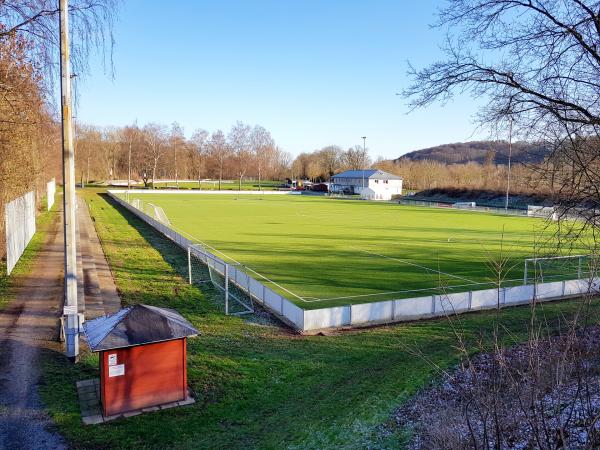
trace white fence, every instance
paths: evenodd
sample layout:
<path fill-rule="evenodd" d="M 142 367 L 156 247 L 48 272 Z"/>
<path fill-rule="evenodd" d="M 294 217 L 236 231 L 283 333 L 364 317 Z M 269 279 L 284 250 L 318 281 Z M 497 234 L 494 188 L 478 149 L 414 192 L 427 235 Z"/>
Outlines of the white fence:
<path fill-rule="evenodd" d="M 55 201 L 56 185 L 55 179 L 54 178 L 48 182 L 47 185 L 47 210 L 50 210 L 54 204 Z"/>
<path fill-rule="evenodd" d="M 113 191 L 123 194 L 175 194 L 182 195 L 180 194 L 195 195 L 302 195 L 302 191 L 280 190 L 282 191 L 266 190 L 219 190 L 193 190 L 161 189 L 130 189 L 132 190 L 118 191 Z"/>
<path fill-rule="evenodd" d="M 5 208 L 4 218 L 5 222 L 7 266 L 7 273 L 10 274 L 36 231 L 36 224 L 35 219 L 36 213 L 34 192 L 30 192 L 8 203 Z"/>
<path fill-rule="evenodd" d="M 194 247 L 195 243 L 121 199 L 117 194 L 124 194 L 126 191 L 108 191 L 110 196 L 121 205 L 155 228 L 187 251 L 191 251 L 199 259 L 206 259 L 202 252 L 209 254 L 211 260 L 219 262 L 218 266 L 228 266 L 229 280 L 259 303 L 299 331 L 306 331 L 340 327 L 361 326 L 439 317 L 471 311 L 475 311 L 530 303 L 534 298 L 538 301 L 547 301 L 600 292 L 600 279 L 596 278 L 588 280 L 571 280 L 456 293 L 402 299 L 309 310 L 305 310 L 285 298 L 249 275 L 236 266 L 228 264 L 213 254 Z"/>

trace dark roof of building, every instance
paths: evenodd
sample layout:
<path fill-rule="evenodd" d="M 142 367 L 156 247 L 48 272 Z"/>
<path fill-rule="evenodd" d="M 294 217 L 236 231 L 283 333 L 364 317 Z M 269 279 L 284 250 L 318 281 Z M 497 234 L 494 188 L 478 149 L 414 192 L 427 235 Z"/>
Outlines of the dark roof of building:
<path fill-rule="evenodd" d="M 139 304 L 122 309 L 115 314 L 103 316 L 83 323 L 83 328 L 88 344 L 92 351 L 99 351 L 177 339 L 197 335 L 198 331 L 190 323 L 174 310 Z"/>
<path fill-rule="evenodd" d="M 398 176 L 380 170 L 372 169 L 366 169 L 364 170 L 349 170 L 333 175 L 332 179 L 333 178 L 362 178 L 384 180 L 402 180 L 402 178 Z"/>

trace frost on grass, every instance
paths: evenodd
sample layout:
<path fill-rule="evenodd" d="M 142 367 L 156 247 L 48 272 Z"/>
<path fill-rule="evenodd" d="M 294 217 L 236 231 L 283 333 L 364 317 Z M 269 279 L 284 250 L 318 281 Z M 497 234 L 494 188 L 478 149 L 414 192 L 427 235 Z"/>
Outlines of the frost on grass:
<path fill-rule="evenodd" d="M 425 390 L 395 412 L 393 417 L 394 427 L 411 431 L 412 437 L 407 448 L 416 449 L 500 448 L 505 449 L 555 449 L 564 448 L 593 449 L 600 448 L 600 327 L 595 326 L 550 339 L 534 340 L 507 350 L 499 348 L 495 351 L 483 354 L 467 361 L 453 373 L 444 374 L 441 381 Z"/>

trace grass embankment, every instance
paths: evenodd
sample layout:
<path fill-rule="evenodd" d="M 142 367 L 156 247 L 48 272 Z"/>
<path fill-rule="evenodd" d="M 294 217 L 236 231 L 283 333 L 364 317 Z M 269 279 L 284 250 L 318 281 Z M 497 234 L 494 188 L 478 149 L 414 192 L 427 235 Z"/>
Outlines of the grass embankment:
<path fill-rule="evenodd" d="M 547 223 L 539 219 L 489 214 L 459 210 L 412 207 L 384 202 L 353 201 L 311 196 L 247 195 L 148 194 L 136 194 L 146 204 L 151 203 L 162 207 L 174 228 L 197 241 L 202 241 L 236 261 L 272 280 L 268 286 L 304 309 L 313 309 L 438 294 L 440 284 L 455 292 L 494 288 L 496 275 L 490 268 L 490 263 L 499 261 L 501 255 L 510 259 L 504 262 L 504 286 L 523 284 L 523 259 L 544 251 L 541 244 L 549 244 L 554 253 L 555 236 Z M 544 265 L 545 281 L 577 277 L 577 267 L 559 267 L 557 271 Z"/>
<path fill-rule="evenodd" d="M 81 422 L 75 387 L 76 380 L 98 376 L 97 357 L 85 353 L 80 364 L 72 365 L 58 353 L 49 357 L 45 370 L 42 397 L 58 427 L 75 447 L 96 448 L 273 448 L 397 448 L 402 446 L 402 431 L 383 438 L 378 431 L 380 424 L 386 422 L 394 408 L 435 377 L 435 370 L 422 358 L 413 356 L 407 349 L 419 348 L 427 358 L 444 368 L 455 364 L 458 359 L 451 323 L 445 320 L 422 322 L 345 333 L 333 336 L 299 336 L 277 327 L 252 325 L 239 318 L 223 316 L 214 305 L 216 292 L 207 286 L 200 289 L 185 282 L 186 258 L 182 251 L 125 210 L 117 208 L 95 192 L 87 191 L 86 196 L 124 304 L 140 302 L 177 309 L 202 332 L 188 343 L 188 380 L 198 399 L 193 406 L 138 416 L 99 426 L 84 426 Z M 503 327 L 512 332 L 517 340 L 525 338 L 529 315 L 528 307 L 506 309 L 499 313 Z M 463 316 L 459 319 L 468 341 L 478 339 L 482 330 L 490 331 L 496 315 L 493 311 Z M 577 302 L 545 304 L 540 307 L 550 322 L 575 312 Z"/>
<path fill-rule="evenodd" d="M 44 199 L 41 205 L 43 212 L 36 217 L 36 232 L 19 260 L 11 273 L 9 277 L 6 273 L 6 261 L 0 259 L 0 310 L 4 308 L 11 301 L 15 294 L 14 287 L 18 285 L 20 279 L 29 274 L 34 260 L 38 253 L 42 248 L 45 241 L 48 229 L 53 225 L 54 220 L 58 219 L 58 213 L 56 205 L 62 200 L 58 194 L 53 207 L 50 211 L 46 211 L 46 204 Z"/>

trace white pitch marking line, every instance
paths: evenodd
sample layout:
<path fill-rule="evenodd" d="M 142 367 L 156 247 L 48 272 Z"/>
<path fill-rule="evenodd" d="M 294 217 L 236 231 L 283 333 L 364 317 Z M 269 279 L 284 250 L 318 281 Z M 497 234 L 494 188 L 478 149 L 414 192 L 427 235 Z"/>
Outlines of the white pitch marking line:
<path fill-rule="evenodd" d="M 404 260 L 397 258 L 384 255 L 362 249 L 355 247 L 350 247 L 363 252 L 377 256 L 396 261 L 406 264 L 421 268 L 427 271 L 433 272 L 444 275 L 459 279 L 470 282 L 470 283 L 477 284 L 477 282 L 469 279 L 437 270 L 433 269 L 423 266 Z"/>

